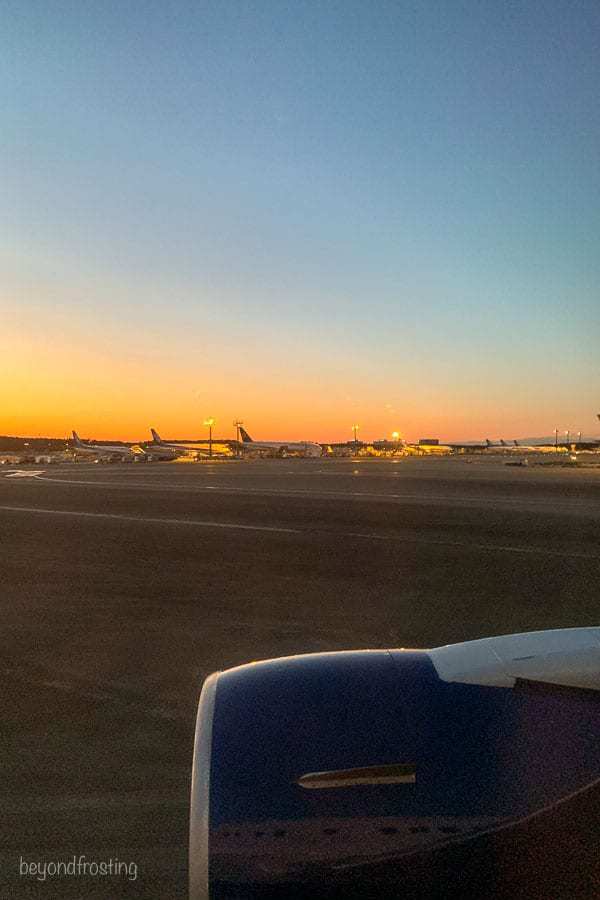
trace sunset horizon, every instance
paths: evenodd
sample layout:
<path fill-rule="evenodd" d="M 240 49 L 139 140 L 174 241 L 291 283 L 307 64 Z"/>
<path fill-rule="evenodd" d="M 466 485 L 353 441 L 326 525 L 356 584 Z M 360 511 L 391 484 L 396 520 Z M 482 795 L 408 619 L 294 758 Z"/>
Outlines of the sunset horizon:
<path fill-rule="evenodd" d="M 151 2 L 141 29 L 137 10 L 109 2 L 97 8 L 16 6 L 5 36 L 11 91 L 3 113 L 6 193 L 0 303 L 4 331 L 0 365 L 0 433 L 63 436 L 75 429 L 98 438 L 141 440 L 152 423 L 169 435 L 201 434 L 203 418 L 212 414 L 227 435 L 235 418 L 244 419 L 260 438 L 347 440 L 356 421 L 370 440 L 398 431 L 412 440 L 433 435 L 449 441 L 596 429 L 600 273 L 595 56 L 593 9 L 582 9 L 577 24 L 560 6 L 551 17 L 533 9 L 507 11 L 493 3 L 444 10 L 428 2 L 416 9 L 383 2 L 376 16 L 361 3 L 293 11 L 269 3 L 254 9 L 233 4 L 189 6 L 181 19 Z"/>

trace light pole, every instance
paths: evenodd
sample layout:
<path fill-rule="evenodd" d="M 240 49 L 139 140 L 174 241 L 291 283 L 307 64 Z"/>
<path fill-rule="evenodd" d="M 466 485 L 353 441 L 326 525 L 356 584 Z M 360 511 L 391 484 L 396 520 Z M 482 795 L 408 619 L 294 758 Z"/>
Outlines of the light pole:
<path fill-rule="evenodd" d="M 558 428 L 556 428 L 554 429 L 555 437 L 555 452 L 558 452 Z"/>
<path fill-rule="evenodd" d="M 352 428 L 354 435 L 354 449 L 355 455 L 357 455 L 358 449 L 358 443 L 357 434 L 359 429 L 359 425 L 355 423 L 352 427 Z"/>
<path fill-rule="evenodd" d="M 565 433 L 567 448 L 568 449 L 570 435 L 570 431 L 568 429 Z"/>
<path fill-rule="evenodd" d="M 209 458 L 212 458 L 212 428 L 215 423 L 214 418 L 210 417 L 204 421 L 204 425 L 209 428 Z"/>

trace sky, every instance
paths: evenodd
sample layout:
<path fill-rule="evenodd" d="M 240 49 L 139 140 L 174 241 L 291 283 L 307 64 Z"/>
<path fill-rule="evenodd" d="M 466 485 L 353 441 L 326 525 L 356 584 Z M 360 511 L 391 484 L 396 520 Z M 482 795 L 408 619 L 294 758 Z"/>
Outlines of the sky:
<path fill-rule="evenodd" d="M 217 2 L 4 0 L 0 46 L 0 231 L 0 434 L 64 436 L 73 428 L 88 437 L 142 440 L 151 425 L 168 437 L 201 437 L 205 417 L 214 416 L 219 435 L 234 436 L 233 420 L 241 418 L 254 438 L 336 440 L 350 439 L 356 422 L 364 439 L 391 435 L 461 439 L 547 434 L 555 428 L 597 433 L 600 312 L 600 6 L 597 1 L 429 0 L 360 0 L 221 0 Z"/>

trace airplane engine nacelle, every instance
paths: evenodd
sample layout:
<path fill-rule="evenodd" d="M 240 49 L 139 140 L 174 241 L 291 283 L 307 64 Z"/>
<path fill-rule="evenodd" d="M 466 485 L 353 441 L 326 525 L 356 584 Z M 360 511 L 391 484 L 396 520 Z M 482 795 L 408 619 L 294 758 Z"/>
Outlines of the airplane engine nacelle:
<path fill-rule="evenodd" d="M 190 844 L 190 898 L 294 897 L 449 896 L 458 876 L 462 896 L 481 896 L 491 877 L 510 881 L 517 871 L 521 888 L 530 874 L 551 873 L 564 841 L 563 828 L 600 806 L 600 628 L 586 628 L 504 636 L 429 650 L 373 650 L 313 654 L 253 663 L 209 676 L 203 687 L 198 712 L 192 782 Z M 525 854 L 522 868 L 514 865 Z"/>

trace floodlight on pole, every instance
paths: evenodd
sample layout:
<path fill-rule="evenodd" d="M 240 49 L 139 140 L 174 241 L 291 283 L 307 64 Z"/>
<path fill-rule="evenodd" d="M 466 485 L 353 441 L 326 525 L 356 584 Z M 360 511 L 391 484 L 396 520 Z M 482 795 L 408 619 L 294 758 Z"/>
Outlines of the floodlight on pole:
<path fill-rule="evenodd" d="M 355 455 L 357 452 L 358 441 L 357 434 L 359 429 L 359 425 L 357 424 L 353 424 L 352 428 L 354 435 L 354 443 Z"/>
<path fill-rule="evenodd" d="M 212 416 L 204 420 L 204 425 L 209 428 L 209 457 L 212 458 L 212 428 L 215 423 L 215 420 Z"/>

